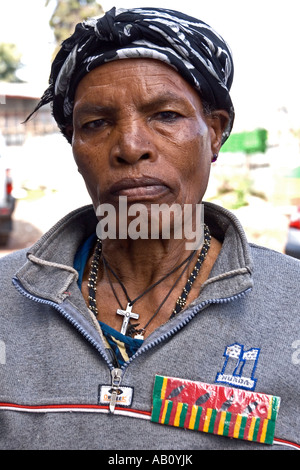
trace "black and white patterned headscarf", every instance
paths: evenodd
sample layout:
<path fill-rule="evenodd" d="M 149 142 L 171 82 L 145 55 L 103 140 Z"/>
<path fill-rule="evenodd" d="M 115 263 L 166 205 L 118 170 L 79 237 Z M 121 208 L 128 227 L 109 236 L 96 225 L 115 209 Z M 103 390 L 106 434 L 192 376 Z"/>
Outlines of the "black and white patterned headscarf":
<path fill-rule="evenodd" d="M 230 51 L 224 40 L 209 26 L 201 21 L 179 12 L 166 9 L 151 8 L 118 9 L 113 8 L 103 16 L 97 19 L 91 19 L 77 25 L 74 34 L 63 42 L 61 48 L 53 62 L 49 81 L 50 85 L 44 94 L 34 112 L 45 104 L 52 102 L 53 115 L 61 131 L 65 135 L 66 124 L 72 122 L 73 105 L 76 88 L 81 79 L 89 72 L 99 66 L 113 60 L 133 58 L 149 58 L 159 60 L 171 66 L 198 91 L 202 99 L 213 109 L 224 109 L 229 113 L 230 122 L 223 136 L 223 142 L 228 138 L 232 127 L 234 116 L 234 109 L 229 93 L 233 78 L 233 64 Z"/>

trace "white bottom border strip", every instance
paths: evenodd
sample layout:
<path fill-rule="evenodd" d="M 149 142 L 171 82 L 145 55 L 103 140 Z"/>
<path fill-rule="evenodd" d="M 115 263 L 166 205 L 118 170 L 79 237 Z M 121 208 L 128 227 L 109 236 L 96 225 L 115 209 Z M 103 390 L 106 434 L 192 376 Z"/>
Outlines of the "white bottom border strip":
<path fill-rule="evenodd" d="M 22 412 L 31 413 L 49 413 L 72 412 L 95 413 L 111 414 L 108 408 L 90 407 L 65 407 L 61 406 L 57 407 L 36 407 L 16 406 L 4 405 L 0 406 L 0 410 L 5 410 Z M 116 415 L 138 418 L 147 420 L 151 420 L 151 414 L 138 410 L 132 410 L 116 408 L 113 414 Z"/>
<path fill-rule="evenodd" d="M 88 407 L 82 406 L 77 407 L 75 406 L 66 407 L 62 406 L 54 407 L 43 406 L 39 407 L 12 406 L 5 404 L 0 406 L 0 411 L 3 410 L 23 412 L 30 413 L 50 413 L 73 412 L 90 413 L 94 413 L 111 414 L 108 408 L 93 407 L 93 406 Z M 130 410 L 126 409 L 116 408 L 114 411 L 114 415 L 124 416 L 142 419 L 150 421 L 151 419 L 151 413 L 139 410 Z M 296 450 L 300 450 L 300 445 L 291 442 L 278 439 L 274 438 L 273 444 L 280 445 L 280 446 L 292 448 Z"/>

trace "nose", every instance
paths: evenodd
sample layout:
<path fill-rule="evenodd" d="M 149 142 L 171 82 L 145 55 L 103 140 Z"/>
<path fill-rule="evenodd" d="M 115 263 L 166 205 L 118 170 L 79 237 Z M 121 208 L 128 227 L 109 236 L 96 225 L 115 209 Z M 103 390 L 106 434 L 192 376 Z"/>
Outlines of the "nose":
<path fill-rule="evenodd" d="M 152 137 L 146 123 L 139 120 L 127 120 L 126 124 L 120 124 L 116 130 L 115 128 L 115 141 L 110 154 L 112 164 L 116 165 L 123 164 L 128 164 L 133 165 L 137 163 L 141 160 L 154 160 L 156 156 L 155 146 L 153 142 L 153 137 Z"/>

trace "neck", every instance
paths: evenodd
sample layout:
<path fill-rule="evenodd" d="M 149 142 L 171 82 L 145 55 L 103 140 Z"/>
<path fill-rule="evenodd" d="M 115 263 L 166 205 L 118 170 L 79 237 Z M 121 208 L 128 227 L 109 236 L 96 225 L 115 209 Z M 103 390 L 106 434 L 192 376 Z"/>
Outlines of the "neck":
<path fill-rule="evenodd" d="M 135 285 L 137 290 L 142 290 L 162 277 L 168 274 L 187 258 L 194 250 L 187 250 L 185 244 L 185 240 L 138 240 L 104 240 L 102 243 L 102 252 L 109 265 L 116 273 L 121 281 L 127 285 L 130 284 Z M 174 277 L 178 276 L 175 272 Z"/>

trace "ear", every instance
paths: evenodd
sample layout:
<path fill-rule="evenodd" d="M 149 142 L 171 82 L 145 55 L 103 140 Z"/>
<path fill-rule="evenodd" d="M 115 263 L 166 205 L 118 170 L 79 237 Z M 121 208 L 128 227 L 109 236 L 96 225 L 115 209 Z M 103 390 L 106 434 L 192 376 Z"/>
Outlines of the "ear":
<path fill-rule="evenodd" d="M 209 126 L 211 137 L 211 147 L 212 155 L 219 153 L 222 143 L 222 139 L 223 133 L 228 125 L 229 119 L 229 114 L 224 110 L 217 110 L 206 116 L 208 126 Z"/>
<path fill-rule="evenodd" d="M 67 124 L 65 128 L 65 134 L 64 132 L 66 139 L 67 137 L 67 141 L 71 144 L 72 143 L 73 129 L 73 125 L 69 124 Z"/>

